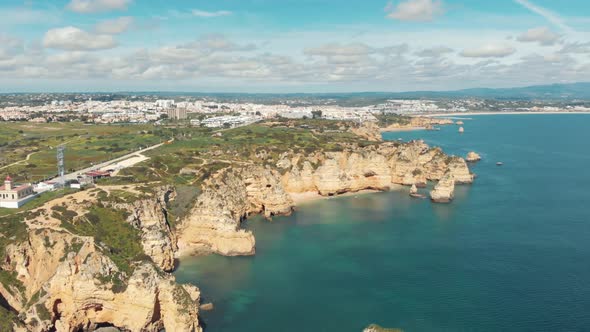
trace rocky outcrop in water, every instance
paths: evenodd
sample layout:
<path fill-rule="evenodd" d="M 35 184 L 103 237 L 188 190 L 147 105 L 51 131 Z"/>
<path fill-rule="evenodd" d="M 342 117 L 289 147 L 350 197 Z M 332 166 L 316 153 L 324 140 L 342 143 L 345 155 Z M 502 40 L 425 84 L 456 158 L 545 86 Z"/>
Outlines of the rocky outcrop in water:
<path fill-rule="evenodd" d="M 173 276 L 161 272 L 149 262 L 135 264 L 130 274 L 120 271 L 116 264 L 106 255 L 92 237 L 80 237 L 63 230 L 47 229 L 30 229 L 25 242 L 10 244 L 6 249 L 1 268 L 4 274 L 14 275 L 15 280 L 12 286 L 0 288 L 0 294 L 12 309 L 18 312 L 28 331 L 51 331 L 66 332 L 84 330 L 93 330 L 98 326 L 113 326 L 125 331 L 159 331 L 164 328 L 169 331 L 201 331 L 198 320 L 199 291 L 193 286 L 176 284 Z"/>
<path fill-rule="evenodd" d="M 450 203 L 454 199 L 455 179 L 452 173 L 449 170 L 439 181 L 434 188 L 430 193 L 432 201 L 438 203 Z"/>
<path fill-rule="evenodd" d="M 404 331 L 400 329 L 390 328 L 385 328 L 380 326 L 376 324 L 371 324 L 362 331 L 365 332 L 402 332 Z"/>
<path fill-rule="evenodd" d="M 480 155 L 475 152 L 469 152 L 466 157 L 466 161 L 469 162 L 477 162 L 481 160 L 482 159 Z"/>

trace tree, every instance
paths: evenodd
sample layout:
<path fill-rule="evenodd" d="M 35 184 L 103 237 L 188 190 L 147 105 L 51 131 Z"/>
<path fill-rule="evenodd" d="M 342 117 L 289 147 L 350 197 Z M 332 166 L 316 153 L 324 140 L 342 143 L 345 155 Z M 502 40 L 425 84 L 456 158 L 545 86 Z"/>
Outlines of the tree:
<path fill-rule="evenodd" d="M 321 119 L 322 117 L 322 111 L 320 110 L 316 110 L 311 112 L 312 114 L 312 118 L 315 119 Z"/>

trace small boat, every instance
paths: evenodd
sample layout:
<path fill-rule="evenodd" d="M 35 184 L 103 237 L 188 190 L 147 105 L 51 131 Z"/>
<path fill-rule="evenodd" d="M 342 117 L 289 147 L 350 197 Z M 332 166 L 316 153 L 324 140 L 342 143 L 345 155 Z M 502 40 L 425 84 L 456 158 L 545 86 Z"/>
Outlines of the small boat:
<path fill-rule="evenodd" d="M 398 141 L 403 141 L 403 139 L 402 138 L 398 138 Z"/>
<path fill-rule="evenodd" d="M 464 128 L 462 127 L 459 128 L 459 133 L 464 133 Z"/>
<path fill-rule="evenodd" d="M 501 162 L 497 162 L 496 164 L 497 166 L 501 166 L 505 163 Z"/>

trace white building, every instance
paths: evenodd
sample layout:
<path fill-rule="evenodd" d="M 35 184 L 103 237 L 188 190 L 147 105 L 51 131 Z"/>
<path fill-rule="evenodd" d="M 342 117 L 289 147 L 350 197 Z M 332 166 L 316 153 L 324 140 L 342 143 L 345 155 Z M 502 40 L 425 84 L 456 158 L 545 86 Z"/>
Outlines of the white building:
<path fill-rule="evenodd" d="M 33 189 L 35 193 L 40 193 L 48 191 L 53 191 L 63 186 L 60 183 L 51 181 L 46 181 L 48 182 L 41 182 L 35 185 Z"/>
<path fill-rule="evenodd" d="M 175 101 L 173 100 L 157 100 L 155 103 L 156 107 L 164 108 L 165 109 L 170 108 L 175 105 Z"/>
<path fill-rule="evenodd" d="M 30 184 L 26 184 L 15 186 L 13 186 L 12 180 L 8 175 L 5 180 L 4 185 L 0 187 L 0 207 L 7 208 L 18 209 L 32 199 L 36 197 L 33 188 Z"/>

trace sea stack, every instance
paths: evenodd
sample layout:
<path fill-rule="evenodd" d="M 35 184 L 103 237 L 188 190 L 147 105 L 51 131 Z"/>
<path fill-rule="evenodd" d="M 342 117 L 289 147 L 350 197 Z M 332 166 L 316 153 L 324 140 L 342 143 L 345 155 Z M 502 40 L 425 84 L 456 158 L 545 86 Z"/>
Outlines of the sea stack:
<path fill-rule="evenodd" d="M 465 131 L 463 127 L 460 127 L 459 129 L 459 133 L 464 133 L 464 131 Z"/>
<path fill-rule="evenodd" d="M 413 184 L 410 190 L 410 195 L 413 196 L 417 194 L 418 194 L 418 189 L 416 185 L 414 184 Z"/>
<path fill-rule="evenodd" d="M 467 162 L 471 162 L 472 163 L 477 162 L 481 160 L 481 156 L 477 153 L 472 151 L 467 154 L 466 159 Z"/>
<path fill-rule="evenodd" d="M 454 196 L 455 182 L 454 176 L 448 171 L 440 180 L 435 187 L 430 193 L 431 198 L 433 202 L 438 203 L 449 203 L 453 200 Z"/>

